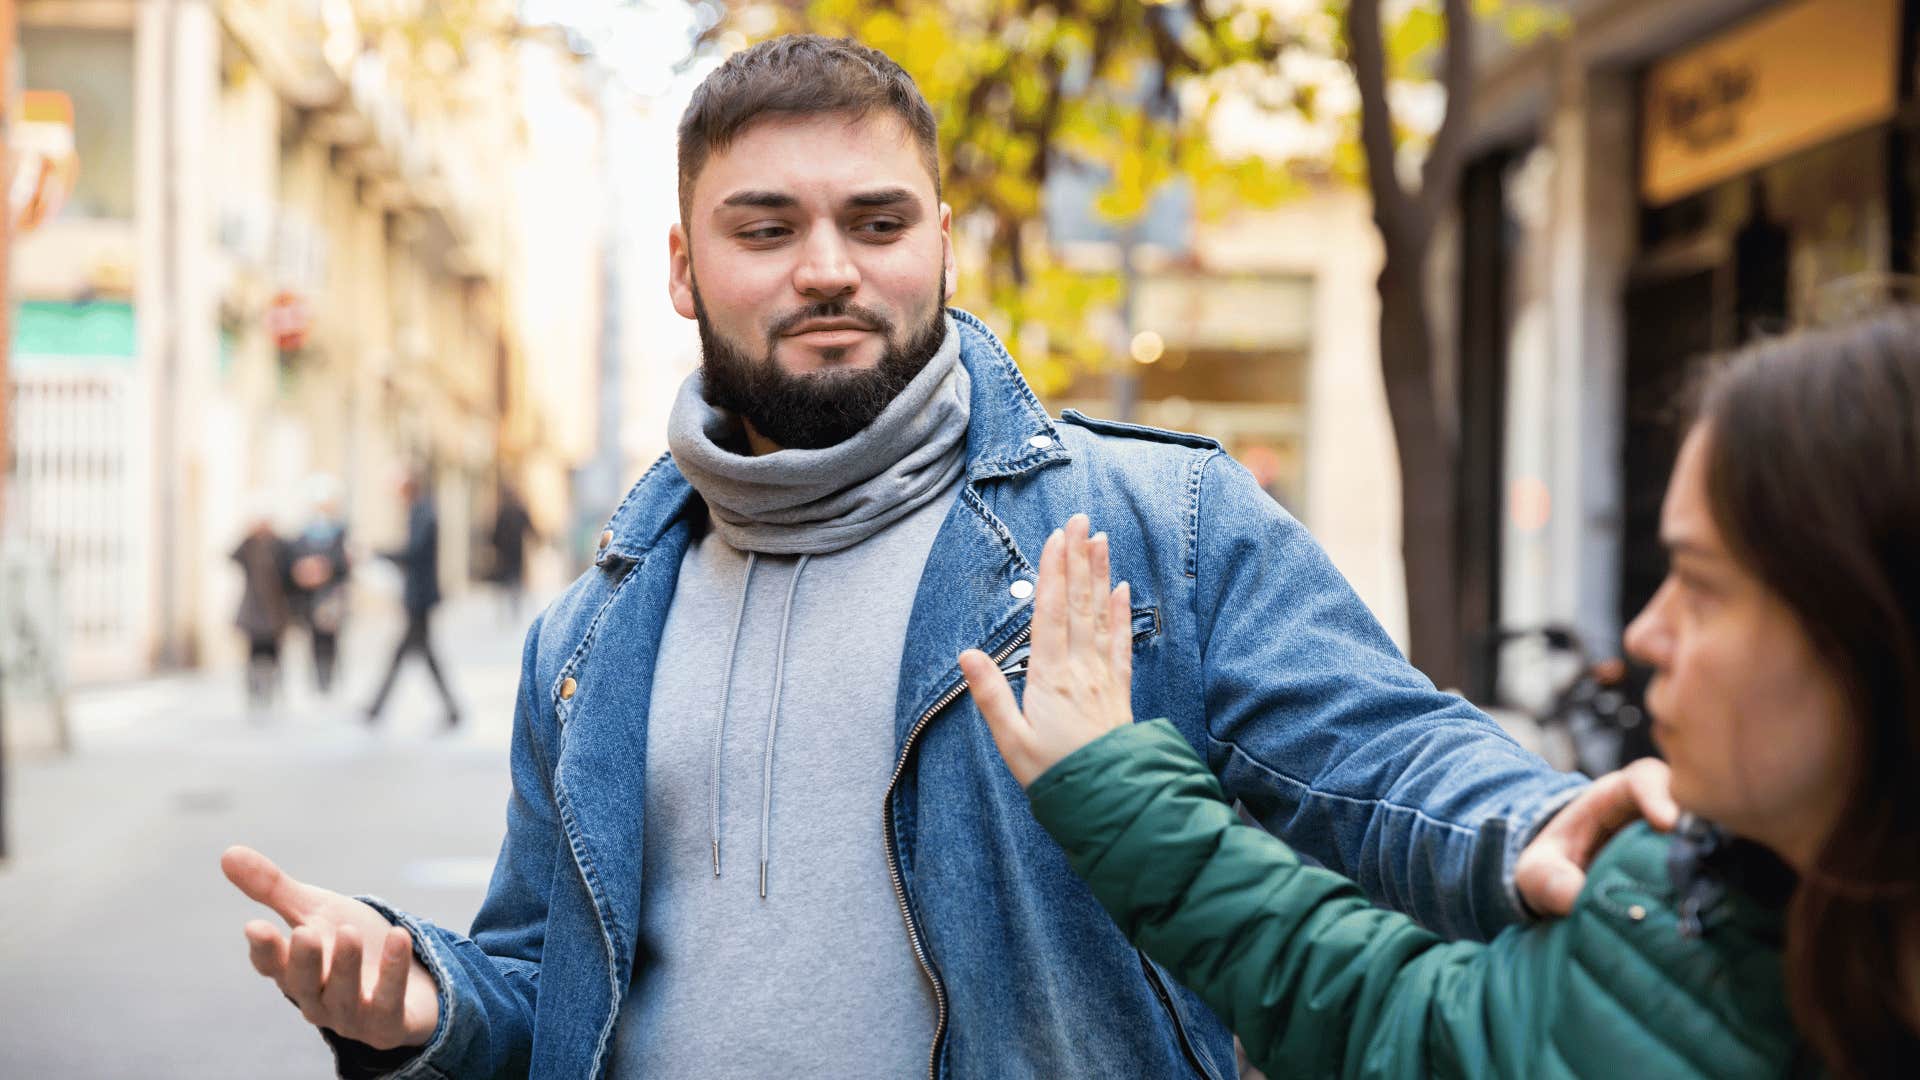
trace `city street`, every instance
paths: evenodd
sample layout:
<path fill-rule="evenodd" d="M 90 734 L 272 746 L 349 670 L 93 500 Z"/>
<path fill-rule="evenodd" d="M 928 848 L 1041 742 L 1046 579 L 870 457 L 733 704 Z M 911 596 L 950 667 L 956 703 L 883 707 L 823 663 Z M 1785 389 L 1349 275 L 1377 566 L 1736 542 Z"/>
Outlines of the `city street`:
<path fill-rule="evenodd" d="M 7 783 L 10 860 L 0 864 L 0 1076 L 41 1080 L 325 1077 L 332 1060 L 317 1036 L 248 963 L 241 926 L 259 910 L 225 882 L 217 863 L 223 848 L 240 841 L 266 852 L 297 877 L 352 893 L 375 893 L 440 922 L 465 928 L 481 898 L 503 827 L 512 695 L 525 617 L 510 624 L 485 595 L 443 608 L 437 623 L 439 649 L 466 709 L 466 727 L 451 736 L 437 733 L 441 712 L 423 667 L 403 672 L 381 730 L 366 730 L 357 710 L 384 669 L 398 621 L 368 615 L 349 630 L 342 693 L 329 704 L 298 684 L 284 707 L 260 722 L 245 716 L 238 671 L 158 679 L 77 693 L 73 703 L 74 754 L 11 762 Z M 288 682 L 305 682 L 304 639 L 294 637 Z"/>

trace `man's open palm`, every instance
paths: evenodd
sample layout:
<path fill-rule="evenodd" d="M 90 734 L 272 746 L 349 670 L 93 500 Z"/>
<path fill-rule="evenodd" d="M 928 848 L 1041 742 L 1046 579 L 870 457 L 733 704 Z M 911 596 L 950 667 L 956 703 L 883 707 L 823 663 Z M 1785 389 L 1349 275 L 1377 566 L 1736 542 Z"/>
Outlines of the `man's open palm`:
<path fill-rule="evenodd" d="M 287 936 L 267 920 L 252 920 L 244 926 L 254 969 L 274 981 L 309 1023 L 378 1049 L 427 1045 L 439 1019 L 436 984 L 430 972 L 414 957 L 410 934 L 359 900 L 297 881 L 256 850 L 236 845 L 222 855 L 221 866 L 228 879 L 251 899 L 274 910 L 292 930 Z"/>

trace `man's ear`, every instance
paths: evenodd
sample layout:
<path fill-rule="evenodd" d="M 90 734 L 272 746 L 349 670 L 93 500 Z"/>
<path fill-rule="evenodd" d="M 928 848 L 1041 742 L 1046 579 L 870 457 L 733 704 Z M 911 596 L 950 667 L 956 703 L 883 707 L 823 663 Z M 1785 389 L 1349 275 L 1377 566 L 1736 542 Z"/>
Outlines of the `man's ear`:
<path fill-rule="evenodd" d="M 669 291 L 674 309 L 684 318 L 691 320 L 696 318 L 696 307 L 694 299 L 694 280 L 691 262 L 691 248 L 683 226 L 675 223 L 670 227 L 668 241 L 670 262 L 669 279 Z"/>
<path fill-rule="evenodd" d="M 952 209 L 950 205 L 943 202 L 940 207 L 941 212 L 940 223 L 943 253 L 943 300 L 950 304 L 957 291 L 957 262 L 952 236 Z"/>

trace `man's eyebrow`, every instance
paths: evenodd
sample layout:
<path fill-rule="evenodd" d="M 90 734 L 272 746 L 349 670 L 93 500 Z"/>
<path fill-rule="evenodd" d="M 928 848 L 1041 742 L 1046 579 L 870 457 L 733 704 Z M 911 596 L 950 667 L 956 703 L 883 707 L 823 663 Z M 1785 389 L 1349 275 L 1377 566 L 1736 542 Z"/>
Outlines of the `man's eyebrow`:
<path fill-rule="evenodd" d="M 914 194 L 910 189 L 903 187 L 892 187 L 857 193 L 847 198 L 847 206 L 854 208 L 878 208 L 895 206 L 902 203 L 912 203 L 916 201 Z"/>
<path fill-rule="evenodd" d="M 743 190 L 732 194 L 722 201 L 721 207 L 739 207 L 773 209 L 788 209 L 797 205 L 798 201 L 794 196 L 778 192 L 763 190 Z"/>

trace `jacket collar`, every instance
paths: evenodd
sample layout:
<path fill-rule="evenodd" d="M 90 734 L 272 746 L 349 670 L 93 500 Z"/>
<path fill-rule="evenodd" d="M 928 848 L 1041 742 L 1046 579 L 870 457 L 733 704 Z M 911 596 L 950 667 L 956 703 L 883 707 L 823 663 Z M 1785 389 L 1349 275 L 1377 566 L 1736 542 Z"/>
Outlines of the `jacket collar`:
<path fill-rule="evenodd" d="M 961 337 L 960 357 L 971 378 L 971 410 L 967 439 L 967 477 L 970 484 L 993 478 L 1017 475 L 1069 458 L 1055 426 L 1000 341 L 979 318 L 959 308 L 949 308 Z M 664 454 L 630 490 L 608 522 L 595 564 L 605 567 L 614 562 L 638 562 L 698 500 L 670 456 Z"/>
<path fill-rule="evenodd" d="M 1731 835 L 1718 826 L 1688 814 L 1675 827 L 1668 857 L 1669 875 L 1676 893 L 1681 933 L 1698 937 L 1717 923 L 1734 922 L 1771 939 L 1780 935 L 1784 911 L 1796 881 L 1794 873 L 1779 858 L 1759 844 Z"/>

